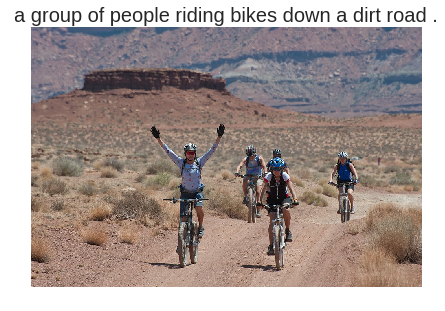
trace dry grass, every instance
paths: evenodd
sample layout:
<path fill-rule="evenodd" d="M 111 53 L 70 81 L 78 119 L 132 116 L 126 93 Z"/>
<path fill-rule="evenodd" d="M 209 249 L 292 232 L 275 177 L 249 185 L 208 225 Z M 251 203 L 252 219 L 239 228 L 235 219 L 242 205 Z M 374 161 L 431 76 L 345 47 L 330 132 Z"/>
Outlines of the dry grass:
<path fill-rule="evenodd" d="M 40 187 L 42 192 L 47 193 L 51 196 L 53 196 L 57 194 L 61 194 L 62 195 L 67 193 L 68 191 L 68 187 L 66 183 L 62 180 L 58 178 L 50 177 L 52 178 L 45 179 L 40 182 Z"/>
<path fill-rule="evenodd" d="M 43 167 L 42 169 L 41 167 L 40 173 L 40 177 L 43 179 L 47 179 L 53 177 L 52 171 L 50 167 Z"/>
<path fill-rule="evenodd" d="M 102 221 L 110 217 L 112 213 L 112 207 L 107 203 L 103 201 L 97 201 L 99 202 L 95 202 L 89 212 L 89 219 L 95 221 Z"/>
<path fill-rule="evenodd" d="M 131 244 L 136 244 L 137 240 L 139 239 L 140 235 L 139 231 L 137 227 L 133 225 L 127 225 L 120 229 L 119 235 L 121 242 Z"/>
<path fill-rule="evenodd" d="M 398 207 L 393 204 L 378 204 L 369 213 L 366 222 L 367 229 L 371 236 L 371 244 L 375 247 L 379 247 L 383 249 L 389 254 L 393 255 L 398 262 L 403 262 L 407 261 L 415 263 L 422 263 L 422 213 L 421 209 L 405 209 Z"/>
<path fill-rule="evenodd" d="M 107 241 L 108 237 L 105 231 L 101 229 L 97 228 L 87 228 L 82 231 L 81 235 L 84 242 L 93 245 L 101 246 L 102 245 Z"/>
<path fill-rule="evenodd" d="M 231 218 L 240 219 L 247 219 L 247 209 L 245 205 L 241 204 L 242 200 L 242 197 L 233 197 L 233 193 L 226 189 L 222 188 L 218 188 L 210 191 L 208 196 L 209 200 L 209 208 L 214 210 L 221 214 L 227 215 Z"/>
<path fill-rule="evenodd" d="M 47 242 L 42 238 L 38 237 L 32 237 L 31 240 L 31 259 L 32 261 L 36 261 L 41 263 L 43 262 L 47 262 L 50 258 L 50 249 Z"/>
<path fill-rule="evenodd" d="M 328 206 L 328 204 L 327 200 L 320 195 L 315 193 L 311 191 L 304 191 L 302 195 L 299 197 L 299 201 L 304 202 L 309 205 L 312 205 L 324 207 Z"/>
<path fill-rule="evenodd" d="M 397 264 L 393 256 L 389 255 L 386 251 L 380 248 L 373 248 L 365 251 L 362 257 L 362 269 L 361 273 L 358 277 L 358 286 L 367 287 L 398 287 L 415 286 L 408 279 L 399 273 Z"/>
<path fill-rule="evenodd" d="M 116 178 L 118 175 L 118 171 L 111 167 L 107 166 L 100 169 L 102 179 L 103 178 Z"/>

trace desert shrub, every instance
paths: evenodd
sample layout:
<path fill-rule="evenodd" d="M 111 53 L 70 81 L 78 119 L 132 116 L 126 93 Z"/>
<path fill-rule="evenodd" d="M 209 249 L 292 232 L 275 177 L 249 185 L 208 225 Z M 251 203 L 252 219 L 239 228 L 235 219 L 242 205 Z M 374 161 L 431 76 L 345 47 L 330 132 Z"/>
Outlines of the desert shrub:
<path fill-rule="evenodd" d="M 101 177 L 104 178 L 115 178 L 117 177 L 118 171 L 115 169 L 111 167 L 103 167 L 101 170 Z"/>
<path fill-rule="evenodd" d="M 31 211 L 33 212 L 37 212 L 41 209 L 42 203 L 40 199 L 39 201 L 39 199 L 35 197 L 31 197 Z"/>
<path fill-rule="evenodd" d="M 67 184 L 62 180 L 58 178 L 48 178 L 50 179 L 45 179 L 40 183 L 40 187 L 42 192 L 47 193 L 51 196 L 58 194 L 66 194 L 68 191 Z"/>
<path fill-rule="evenodd" d="M 90 228 L 83 231 L 82 235 L 84 242 L 85 242 L 91 245 L 95 245 L 100 246 L 104 244 L 107 240 L 107 236 L 106 232 L 100 229 L 94 228 Z"/>
<path fill-rule="evenodd" d="M 390 184 L 403 185 L 409 185 L 413 183 L 413 182 L 411 179 L 411 174 L 407 171 L 399 171 L 395 174 L 397 175 L 391 179 Z"/>
<path fill-rule="evenodd" d="M 32 172 L 31 177 L 31 186 L 38 186 L 37 180 L 38 182 L 39 176 L 37 174 L 33 174 Z"/>
<path fill-rule="evenodd" d="M 368 175 L 363 174 L 363 175 L 360 176 L 360 184 L 366 187 L 374 188 L 375 187 L 380 186 L 384 186 L 384 184 L 380 181 L 375 178 L 375 177 Z"/>
<path fill-rule="evenodd" d="M 238 199 L 233 197 L 233 193 L 226 189 L 221 189 L 219 188 L 208 192 L 208 195 L 205 196 L 209 198 L 208 204 L 209 208 L 210 208 L 228 216 L 231 218 L 240 219 L 247 219 L 247 209 L 245 205 L 241 204 L 242 198 Z"/>
<path fill-rule="evenodd" d="M 223 180 L 230 180 L 235 178 L 235 175 L 230 171 L 226 169 L 223 169 L 221 172 L 221 176 Z"/>
<path fill-rule="evenodd" d="M 43 167 L 40 171 L 40 177 L 43 178 L 49 178 L 53 176 L 51 168 L 47 167 Z"/>
<path fill-rule="evenodd" d="M 89 180 L 85 182 L 79 187 L 79 192 L 84 195 L 89 196 L 94 196 L 97 192 L 98 191 L 94 183 L 94 181 L 90 180 Z"/>
<path fill-rule="evenodd" d="M 134 226 L 125 226 L 120 230 L 119 235 L 121 242 L 131 244 L 135 244 L 137 240 L 139 237 L 139 233 L 136 227 Z"/>
<path fill-rule="evenodd" d="M 51 209 L 54 211 L 60 211 L 64 209 L 65 208 L 65 204 L 63 200 L 56 200 L 51 203 Z"/>
<path fill-rule="evenodd" d="M 111 158 L 107 158 L 103 161 L 102 165 L 105 167 L 111 167 L 117 171 L 120 172 L 122 172 L 124 168 L 124 166 L 123 162 L 119 161 L 119 159 L 115 157 Z"/>
<path fill-rule="evenodd" d="M 379 247 L 383 249 L 389 254 L 393 256 L 399 262 L 403 262 L 407 261 L 415 263 L 422 263 L 422 234 L 421 209 L 403 209 L 391 204 L 378 204 L 369 213 L 366 219 L 366 225 L 371 237 L 371 245 L 374 247 Z"/>
<path fill-rule="evenodd" d="M 83 171 L 83 164 L 79 161 L 75 159 L 67 157 L 61 157 L 53 160 L 52 164 L 52 168 L 53 174 L 60 176 L 78 176 L 82 175 Z"/>
<path fill-rule="evenodd" d="M 310 171 L 307 169 L 301 169 L 297 171 L 297 173 L 298 177 L 299 177 L 305 180 L 309 180 L 312 179 L 312 175 Z"/>
<path fill-rule="evenodd" d="M 108 203 L 101 201 L 94 203 L 90 211 L 89 216 L 90 219 L 96 221 L 102 221 L 110 217 L 112 212 L 112 209 Z"/>
<path fill-rule="evenodd" d="M 330 185 L 324 184 L 322 187 L 322 194 L 327 196 L 330 197 L 334 197 L 334 198 L 338 197 L 338 192 L 337 188 Z"/>
<path fill-rule="evenodd" d="M 304 188 L 305 186 L 304 182 L 300 179 L 295 177 L 292 177 L 291 179 L 294 186 L 296 186 Z"/>
<path fill-rule="evenodd" d="M 36 237 L 32 237 L 31 240 L 31 259 L 32 261 L 36 261 L 41 263 L 46 262 L 49 260 L 49 248 L 47 242 L 42 238 Z"/>
<path fill-rule="evenodd" d="M 114 205 L 112 213 L 116 218 L 121 219 L 134 219 L 138 218 L 141 219 L 147 216 L 154 220 L 159 224 L 164 220 L 165 214 L 160 205 L 157 201 L 149 197 L 143 193 L 136 191 L 124 191 L 121 197 L 115 198 L 110 198 L 109 200 L 112 205 Z"/>
<path fill-rule="evenodd" d="M 146 174 L 154 175 L 157 174 L 164 173 L 168 173 L 171 175 L 180 176 L 180 171 L 179 169 L 171 160 L 167 159 L 161 159 L 149 165 L 146 170 Z"/>
<path fill-rule="evenodd" d="M 141 183 L 145 180 L 146 176 L 145 174 L 138 174 L 136 178 L 135 179 L 136 182 Z"/>
<path fill-rule="evenodd" d="M 167 186 L 170 182 L 173 176 L 169 173 L 165 172 L 161 172 L 156 175 L 148 180 L 147 182 L 147 186 L 161 187 L 160 188 Z"/>
<path fill-rule="evenodd" d="M 309 205 L 321 206 L 324 207 L 328 205 L 328 202 L 321 196 L 310 191 L 305 191 L 299 198 L 300 201 L 304 202 Z"/>

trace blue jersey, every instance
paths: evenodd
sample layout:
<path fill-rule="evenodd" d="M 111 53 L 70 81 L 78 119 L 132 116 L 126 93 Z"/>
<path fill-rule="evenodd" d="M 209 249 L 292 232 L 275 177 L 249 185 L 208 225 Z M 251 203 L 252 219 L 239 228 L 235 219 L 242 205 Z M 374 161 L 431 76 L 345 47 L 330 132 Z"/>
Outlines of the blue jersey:
<path fill-rule="evenodd" d="M 346 162 L 345 165 L 341 165 L 341 163 L 337 164 L 338 166 L 338 180 L 341 181 L 352 181 L 352 173 L 349 168 L 349 162 Z"/>

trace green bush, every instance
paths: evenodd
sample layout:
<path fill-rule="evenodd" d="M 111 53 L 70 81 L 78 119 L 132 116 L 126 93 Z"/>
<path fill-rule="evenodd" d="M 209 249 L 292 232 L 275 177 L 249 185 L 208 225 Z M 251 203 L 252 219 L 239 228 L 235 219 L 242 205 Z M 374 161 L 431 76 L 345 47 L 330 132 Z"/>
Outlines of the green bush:
<path fill-rule="evenodd" d="M 305 191 L 299 199 L 300 201 L 304 202 L 309 205 L 313 205 L 317 206 L 326 207 L 328 204 L 328 202 L 321 196 L 310 191 Z"/>
<path fill-rule="evenodd" d="M 124 164 L 120 161 L 119 162 L 118 158 L 114 157 L 115 158 L 106 158 L 103 162 L 103 166 L 107 167 L 111 167 L 118 171 L 118 172 L 122 172 L 124 168 Z"/>
<path fill-rule="evenodd" d="M 83 171 L 83 164 L 78 160 L 72 158 L 66 157 L 61 157 L 54 160 L 53 159 L 52 166 L 53 174 L 60 176 L 78 176 L 82 175 Z"/>
<path fill-rule="evenodd" d="M 161 173 L 168 173 L 172 175 L 179 176 L 180 176 L 180 171 L 178 167 L 169 159 L 164 159 L 160 160 L 155 162 L 156 163 L 152 163 L 147 167 L 146 172 L 146 174 L 153 175 Z"/>

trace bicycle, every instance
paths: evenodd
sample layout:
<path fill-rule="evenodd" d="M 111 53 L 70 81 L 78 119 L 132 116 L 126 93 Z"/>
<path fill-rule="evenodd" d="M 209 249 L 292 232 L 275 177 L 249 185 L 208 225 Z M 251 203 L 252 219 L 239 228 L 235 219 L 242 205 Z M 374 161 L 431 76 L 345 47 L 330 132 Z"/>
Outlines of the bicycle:
<path fill-rule="evenodd" d="M 350 220 L 351 208 L 351 204 L 347 193 L 345 190 L 346 186 L 352 185 L 356 183 L 352 182 L 339 182 L 337 183 L 331 182 L 328 183 L 330 184 L 337 187 L 337 189 L 339 185 L 341 187 L 340 196 L 340 209 L 341 221 L 342 223 L 346 222 Z"/>
<path fill-rule="evenodd" d="M 187 258 L 189 253 L 191 264 L 196 264 L 198 260 L 198 247 L 199 243 L 198 230 L 198 224 L 192 218 L 192 213 L 195 206 L 198 201 L 209 200 L 205 198 L 197 199 L 178 199 L 174 197 L 170 199 L 162 199 L 166 201 L 171 201 L 171 203 L 184 202 L 187 204 L 187 211 L 186 215 L 180 217 L 180 220 L 178 230 L 178 246 L 177 250 L 179 258 L 180 267 L 185 267 L 187 264 Z M 186 220 L 182 221 L 185 216 Z"/>
<path fill-rule="evenodd" d="M 288 209 L 290 206 L 299 205 L 298 202 L 290 204 L 291 203 L 285 203 L 281 205 L 264 205 L 264 207 L 269 213 L 271 209 L 276 209 L 276 218 L 272 220 L 273 225 L 272 229 L 273 241 L 273 246 L 276 266 L 277 270 L 281 270 L 284 265 L 284 249 L 286 245 L 285 240 L 284 218 L 282 209 L 284 208 Z"/>
<path fill-rule="evenodd" d="M 256 218 L 258 217 L 258 213 L 256 201 L 256 180 L 262 176 L 260 175 L 248 175 L 234 174 L 239 177 L 243 178 L 247 176 L 249 179 L 247 185 L 247 203 L 246 205 L 248 209 L 248 220 L 247 218 L 248 223 L 256 223 Z"/>

